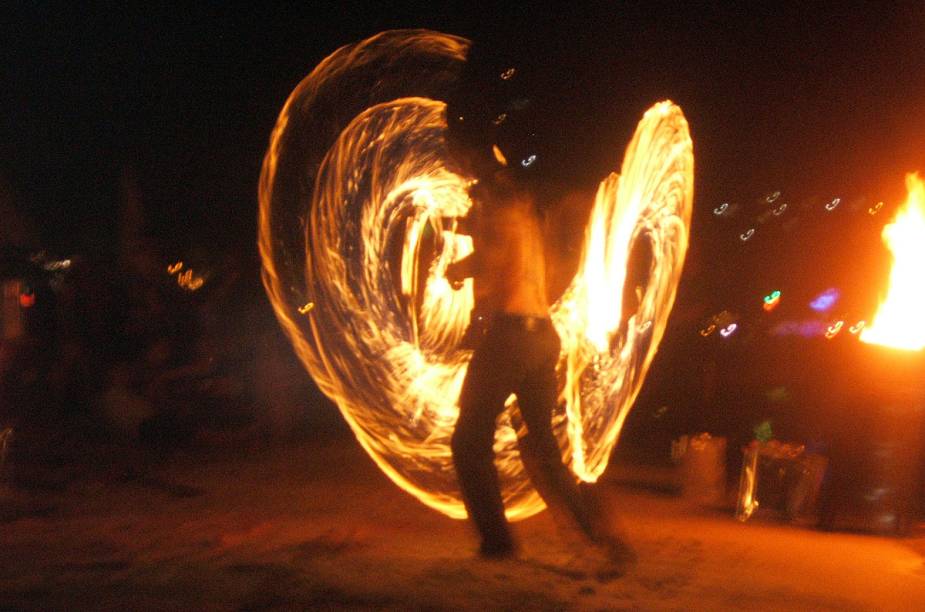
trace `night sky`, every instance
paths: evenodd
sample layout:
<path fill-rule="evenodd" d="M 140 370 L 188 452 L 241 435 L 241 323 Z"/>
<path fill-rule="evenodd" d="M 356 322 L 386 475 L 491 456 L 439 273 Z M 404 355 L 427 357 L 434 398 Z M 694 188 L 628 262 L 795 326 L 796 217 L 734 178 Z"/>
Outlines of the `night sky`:
<path fill-rule="evenodd" d="M 242 8 L 79 8 L 37 3 L 6 11 L 0 96 L 0 171 L 15 193 L 15 205 L 37 229 L 42 246 L 65 255 L 75 252 L 112 253 L 123 177 L 136 180 L 145 209 L 145 228 L 171 255 L 197 249 L 244 254 L 255 275 L 256 188 L 261 160 L 278 111 L 290 91 L 317 62 L 338 47 L 388 28 L 426 27 L 476 38 L 500 31 L 544 50 L 536 32 L 552 32 L 588 65 L 587 113 L 577 110 L 576 149 L 614 152 L 594 159 L 618 160 L 642 112 L 654 101 L 668 97 L 681 104 L 691 124 L 696 156 L 696 201 L 691 254 L 682 289 L 694 318 L 748 299 L 787 280 L 806 293 L 829 283 L 870 284 L 855 272 L 880 265 L 879 226 L 861 213 L 867 204 L 886 199 L 885 213 L 902 198 L 904 172 L 925 169 L 925 3 L 844 3 L 822 10 L 805 3 L 770 3 L 764 8 L 728 8 L 725 3 L 680 9 L 659 4 L 609 4 L 567 15 L 548 14 L 527 4 L 508 5 L 504 12 L 475 11 L 469 3 L 432 4 L 430 10 L 388 8 L 385 3 L 337 2 Z M 796 220 L 786 227 L 764 228 L 746 245 L 738 238 L 760 214 L 762 196 L 781 189 Z M 847 206 L 831 215 L 820 214 L 822 204 L 840 195 Z M 718 219 L 711 210 L 726 200 L 737 204 L 735 214 Z"/>

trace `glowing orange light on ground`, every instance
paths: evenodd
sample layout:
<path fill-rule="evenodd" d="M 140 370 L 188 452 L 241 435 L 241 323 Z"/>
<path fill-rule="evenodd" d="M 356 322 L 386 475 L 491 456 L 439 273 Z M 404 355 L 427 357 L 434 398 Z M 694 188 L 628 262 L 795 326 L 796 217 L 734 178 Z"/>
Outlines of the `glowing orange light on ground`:
<path fill-rule="evenodd" d="M 463 39 L 424 30 L 386 32 L 341 49 L 322 61 L 291 95 L 278 118 L 264 162 L 260 183 L 259 240 L 265 288 L 278 318 L 303 363 L 323 392 L 335 401 L 362 446 L 394 482 L 426 504 L 455 518 L 465 517 L 448 444 L 458 413 L 457 399 L 472 351 L 459 349 L 473 303 L 471 279 L 454 292 L 444 275 L 447 266 L 472 251 L 471 237 L 456 233 L 443 219 L 464 216 L 470 206 L 466 179 L 446 168 L 444 103 L 425 97 L 402 97 L 404 89 L 422 96 L 422 84 L 447 91 L 461 67 L 469 43 Z M 573 471 L 583 480 L 595 480 L 603 471 L 665 329 L 687 249 L 693 189 L 693 153 L 687 123 L 679 107 L 664 101 L 648 109 L 627 149 L 620 174 L 613 173 L 599 185 L 577 275 L 550 313 L 562 342 L 559 371 L 561 402 L 552 423 Z M 513 395 L 495 433 L 496 462 L 509 518 L 526 518 L 545 507 L 524 473 L 517 449 L 520 421 Z M 649 242 L 654 260 L 636 313 L 624 322 L 620 310 L 629 254 L 637 239 Z M 317 304 L 310 317 L 298 316 L 307 303 Z M 360 90 L 369 97 L 357 103 Z"/>
<path fill-rule="evenodd" d="M 872 322 L 861 331 L 860 339 L 864 342 L 909 350 L 920 350 L 925 348 L 925 283 L 923 279 L 923 264 L 925 260 L 925 184 L 917 174 L 908 174 L 906 178 L 908 197 L 891 223 L 884 227 L 882 237 L 892 254 L 893 262 L 887 294 Z"/>

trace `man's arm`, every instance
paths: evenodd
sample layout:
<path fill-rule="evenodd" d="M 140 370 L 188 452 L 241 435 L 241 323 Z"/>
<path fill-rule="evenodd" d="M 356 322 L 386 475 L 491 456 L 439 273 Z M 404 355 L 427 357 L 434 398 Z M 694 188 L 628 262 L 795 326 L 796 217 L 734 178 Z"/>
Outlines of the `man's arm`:
<path fill-rule="evenodd" d="M 477 276 L 479 272 L 479 259 L 474 251 L 465 257 L 450 264 L 447 267 L 445 276 L 454 288 L 461 288 L 464 279 Z"/>

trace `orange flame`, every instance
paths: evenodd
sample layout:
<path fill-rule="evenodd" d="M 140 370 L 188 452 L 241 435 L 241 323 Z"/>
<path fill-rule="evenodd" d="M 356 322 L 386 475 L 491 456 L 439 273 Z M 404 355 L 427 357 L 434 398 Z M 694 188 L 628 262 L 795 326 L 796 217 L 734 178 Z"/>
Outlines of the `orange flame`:
<path fill-rule="evenodd" d="M 864 328 L 860 336 L 863 342 L 907 350 L 917 351 L 925 348 L 925 284 L 922 273 L 922 266 L 925 261 L 925 183 L 916 172 L 905 177 L 909 196 L 892 222 L 884 227 L 882 237 L 894 257 L 887 294 L 871 324 Z"/>
<path fill-rule="evenodd" d="M 458 414 L 457 399 L 472 352 L 458 348 L 474 302 L 470 279 L 455 292 L 444 277 L 447 266 L 472 251 L 471 239 L 446 225 L 445 218 L 464 216 L 469 207 L 467 180 L 444 167 L 444 103 L 421 96 L 421 85 L 451 78 L 462 64 L 469 41 L 432 31 L 389 31 L 332 53 L 296 88 L 282 110 L 265 157 L 260 181 L 259 242 L 265 287 L 276 314 L 300 358 L 320 389 L 335 401 L 362 446 L 395 483 L 427 505 L 455 518 L 465 517 L 448 443 Z M 553 426 L 576 475 L 592 481 L 602 472 L 665 329 L 687 248 L 693 192 L 693 152 L 687 124 L 679 107 L 667 101 L 655 105 L 644 115 L 626 152 L 620 176 L 614 172 L 600 184 L 586 236 L 579 272 L 550 314 L 564 346 L 558 368 L 563 408 L 553 416 Z M 517 452 L 519 420 L 512 395 L 495 437 L 496 462 L 508 518 L 523 519 L 545 508 L 530 484 Z M 638 310 L 622 328 L 620 308 L 628 256 L 636 239 L 650 242 L 652 254 L 648 286 L 641 292 Z M 315 124 L 329 100 L 356 100 L 366 78 L 377 83 L 361 106 L 327 108 L 335 117 L 323 130 Z M 418 97 L 404 97 L 394 81 L 409 71 L 418 71 L 408 89 Z M 316 304 L 311 317 L 297 316 L 305 303 Z M 421 65 L 438 69 L 434 74 L 420 74 Z M 319 135 L 326 130 L 336 136 L 326 143 Z"/>

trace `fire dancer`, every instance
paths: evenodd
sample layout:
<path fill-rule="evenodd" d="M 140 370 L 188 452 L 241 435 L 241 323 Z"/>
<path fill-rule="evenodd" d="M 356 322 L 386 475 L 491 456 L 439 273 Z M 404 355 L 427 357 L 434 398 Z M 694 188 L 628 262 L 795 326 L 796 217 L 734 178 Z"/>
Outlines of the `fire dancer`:
<path fill-rule="evenodd" d="M 511 393 L 515 394 L 528 433 L 519 441 L 522 460 L 531 480 L 567 537 L 580 539 L 606 554 L 612 561 L 629 562 L 634 557 L 630 548 L 614 533 L 599 504 L 592 503 L 588 488 L 580 487 L 565 464 L 550 422 L 558 394 L 555 370 L 561 344 L 550 319 L 546 280 L 546 259 L 542 231 L 543 211 L 552 196 L 547 182 L 541 190 L 537 177 L 549 165 L 536 141 L 535 103 L 524 84 L 529 81 L 520 64 L 514 64 L 477 46 L 471 50 L 456 94 L 447 102 L 448 144 L 451 161 L 461 173 L 476 179 L 470 191 L 473 207 L 464 222 L 473 239 L 474 253 L 450 265 L 445 276 L 458 289 L 466 278 L 473 277 L 476 305 L 467 339 L 474 350 L 459 401 L 460 413 L 450 445 L 465 506 L 481 537 L 480 555 L 490 558 L 512 557 L 517 551 L 505 514 L 492 452 L 497 419 Z"/>

